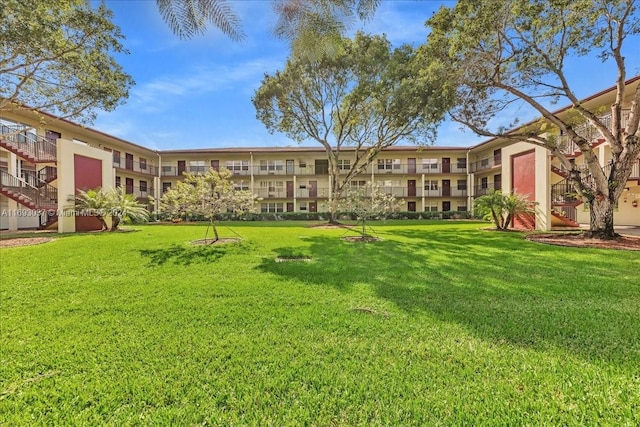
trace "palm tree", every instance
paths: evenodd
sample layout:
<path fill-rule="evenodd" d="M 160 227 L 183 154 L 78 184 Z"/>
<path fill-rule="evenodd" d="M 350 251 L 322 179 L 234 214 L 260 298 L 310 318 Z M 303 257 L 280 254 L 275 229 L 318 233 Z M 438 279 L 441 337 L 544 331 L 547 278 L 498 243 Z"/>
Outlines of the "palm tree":
<path fill-rule="evenodd" d="M 134 195 L 125 193 L 121 186 L 115 188 L 111 188 L 107 194 L 107 198 L 109 203 L 109 208 L 112 219 L 111 231 L 117 231 L 120 223 L 136 220 L 148 221 L 149 212 L 144 205 L 140 203 L 136 200 Z"/>
<path fill-rule="evenodd" d="M 536 203 L 528 200 L 526 195 L 512 193 L 503 196 L 503 202 L 502 200 L 503 209 L 507 216 L 504 222 L 504 229 L 508 228 L 514 218 L 521 215 L 531 214 L 535 214 L 535 209 L 534 207 Z"/>
<path fill-rule="evenodd" d="M 337 34 L 342 34 L 356 18 L 363 20 L 371 18 L 382 0 L 273 0 L 274 9 L 279 18 L 274 30 L 275 36 L 291 41 L 298 40 L 298 45 L 315 46 L 318 40 L 325 40 Z M 227 0 L 156 0 L 161 15 L 174 34 L 181 38 L 188 39 L 204 33 L 209 25 L 215 26 L 234 41 L 241 41 L 245 36 L 241 27 L 240 19 Z"/>
<path fill-rule="evenodd" d="M 497 229 L 501 230 L 505 229 L 504 217 L 503 216 L 504 209 L 503 196 L 501 190 L 491 190 L 488 194 L 477 198 L 474 202 L 474 210 L 485 219 L 493 221 Z"/>
<path fill-rule="evenodd" d="M 102 231 L 106 231 L 108 227 L 104 219 L 110 207 L 110 203 L 108 195 L 105 191 L 99 188 L 84 191 L 80 189 L 77 195 L 69 197 L 69 201 L 74 202 L 75 211 L 81 213 L 86 216 L 96 216 L 102 227 Z"/>

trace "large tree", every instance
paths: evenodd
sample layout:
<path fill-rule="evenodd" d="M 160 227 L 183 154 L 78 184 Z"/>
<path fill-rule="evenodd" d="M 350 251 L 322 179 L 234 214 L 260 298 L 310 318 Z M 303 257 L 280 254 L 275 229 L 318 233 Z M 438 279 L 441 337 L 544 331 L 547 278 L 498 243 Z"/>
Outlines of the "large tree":
<path fill-rule="evenodd" d="M 316 60 L 308 56 L 294 56 L 289 59 L 284 70 L 265 76 L 253 99 L 258 117 L 270 132 L 278 131 L 299 142 L 312 140 L 324 147 L 327 155 L 331 185 L 329 205 L 332 223 L 336 221 L 337 202 L 352 179 L 365 170 L 379 152 L 403 140 L 410 140 L 422 143 L 435 136 L 435 129 L 448 105 L 447 92 L 431 79 L 420 75 L 415 67 L 415 51 L 407 45 L 394 49 L 384 36 L 371 36 L 358 33 L 353 40 L 342 39 L 340 48 L 335 54 L 325 55 Z"/>
<path fill-rule="evenodd" d="M 120 42 L 123 38 L 119 28 L 111 22 L 112 14 L 103 4 L 93 7 L 87 0 L 3 0 L 0 10 L 0 112 L 21 109 L 46 111 L 64 118 L 69 118 L 83 122 L 91 122 L 94 118 L 96 109 L 110 111 L 117 107 L 126 98 L 133 81 L 115 60 L 113 54 L 127 53 Z"/>
<path fill-rule="evenodd" d="M 628 93 L 625 55 L 637 55 L 640 20 L 636 0 L 459 0 L 452 8 L 441 8 L 426 24 L 431 30 L 425 45 L 421 47 L 421 59 L 449 70 L 449 86 L 457 91 L 457 107 L 450 111 L 453 119 L 467 126 L 480 135 L 528 142 L 549 149 L 570 172 L 569 177 L 578 195 L 588 204 L 590 211 L 590 236 L 609 240 L 616 236 L 613 226 L 613 211 L 640 152 L 640 87 L 632 94 Z M 604 69 L 590 72 L 611 73 L 611 82 L 615 84 L 615 99 L 609 113 L 587 108 L 576 94 L 576 88 L 567 71 L 570 63 L 592 55 L 612 63 L 614 72 Z M 515 123 L 495 129 L 490 126 L 491 120 L 515 103 L 524 101 L 542 117 L 536 123 L 509 130 Z M 591 144 L 588 129 L 594 129 L 611 147 L 611 164 L 604 170 Z M 589 170 L 581 169 L 568 160 L 563 149 L 562 137 L 578 147 Z M 571 107 L 559 114 L 551 110 L 558 102 L 567 103 Z M 623 111 L 623 102 L 630 94 L 632 99 L 629 111 Z"/>

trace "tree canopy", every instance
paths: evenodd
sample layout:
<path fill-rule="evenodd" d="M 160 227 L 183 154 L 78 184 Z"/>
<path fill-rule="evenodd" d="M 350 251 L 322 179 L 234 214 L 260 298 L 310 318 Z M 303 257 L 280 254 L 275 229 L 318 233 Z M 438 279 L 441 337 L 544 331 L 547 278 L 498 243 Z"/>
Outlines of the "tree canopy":
<path fill-rule="evenodd" d="M 4 0 L 0 9 L 0 112 L 25 108 L 49 112 L 64 118 L 69 118 L 83 122 L 91 122 L 95 117 L 95 109 L 110 111 L 117 107 L 126 98 L 133 81 L 116 61 L 112 55 L 127 53 L 121 43 L 123 37 L 119 28 L 112 23 L 112 14 L 103 3 L 94 8 L 86 0 Z"/>
<path fill-rule="evenodd" d="M 202 217 L 207 219 L 213 227 L 216 242 L 219 238 L 215 222 L 217 215 L 224 212 L 232 212 L 240 214 L 250 211 L 254 208 L 255 195 L 249 191 L 234 188 L 232 180 L 232 173 L 226 169 L 218 171 L 211 169 L 204 174 L 185 173 L 183 180 L 179 181 L 163 195 L 160 201 L 163 211 L 175 218 L 192 217 Z"/>
<path fill-rule="evenodd" d="M 625 55 L 637 55 L 637 47 L 640 19 L 636 0 L 460 0 L 452 8 L 443 7 L 426 23 L 431 30 L 426 43 L 419 50 L 425 68 L 435 66 L 449 70 L 447 87 L 456 92 L 456 107 L 450 111 L 451 117 L 481 135 L 516 141 L 526 141 L 549 149 L 570 172 L 570 178 L 577 192 L 590 207 L 592 236 L 613 238 L 613 207 L 622 193 L 626 181 L 639 154 L 640 87 L 631 97 L 632 101 L 625 107 L 622 102 L 628 97 Z M 576 93 L 576 85 L 569 77 L 569 64 L 595 54 L 602 60 L 613 64 L 613 73 L 604 66 L 601 72 L 610 73 L 615 90 L 615 99 L 609 112 L 587 108 Z M 513 129 L 518 121 L 492 128 L 492 120 L 498 117 L 503 121 L 510 106 L 522 102 L 534 109 L 542 119 Z M 594 129 L 611 146 L 612 160 L 611 168 L 603 169 L 591 144 L 589 129 Z M 569 161 L 563 138 L 576 145 L 589 170 L 581 170 Z M 566 102 L 570 108 L 559 113 L 553 111 L 558 102 Z"/>
<path fill-rule="evenodd" d="M 331 196 L 334 201 L 340 197 L 345 187 L 353 177 L 364 171 L 379 152 L 403 140 L 409 140 L 422 144 L 435 138 L 436 128 L 449 105 L 449 93 L 441 90 L 439 82 L 417 68 L 414 49 L 406 45 L 394 49 L 384 36 L 372 36 L 359 33 L 352 39 L 342 39 L 337 55 L 324 55 L 317 60 L 307 56 L 291 56 L 284 70 L 265 76 L 253 99 L 258 117 L 270 132 L 281 132 L 298 142 L 313 141 L 324 147 L 328 158 L 328 171 L 331 178 Z M 336 206 L 333 202 L 329 211 L 335 214 Z"/>

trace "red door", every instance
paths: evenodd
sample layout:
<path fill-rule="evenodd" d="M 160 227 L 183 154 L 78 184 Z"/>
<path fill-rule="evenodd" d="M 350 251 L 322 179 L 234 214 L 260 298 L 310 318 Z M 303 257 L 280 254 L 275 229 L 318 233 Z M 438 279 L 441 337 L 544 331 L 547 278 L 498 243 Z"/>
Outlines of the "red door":
<path fill-rule="evenodd" d="M 309 181 L 309 197 L 312 198 L 316 198 L 317 196 L 317 181 Z"/>
<path fill-rule="evenodd" d="M 442 173 L 450 173 L 450 158 L 442 158 Z"/>
<path fill-rule="evenodd" d="M 288 198 L 292 198 L 294 197 L 293 192 L 294 194 L 293 181 L 287 181 L 286 184 L 286 197 Z"/>
<path fill-rule="evenodd" d="M 125 153 L 125 168 L 129 170 L 133 170 L 133 155 L 128 153 Z"/>
<path fill-rule="evenodd" d="M 450 180 L 442 180 L 442 196 L 449 196 L 451 195 Z"/>
<path fill-rule="evenodd" d="M 408 202 L 407 210 L 410 212 L 415 212 L 416 210 L 416 202 L 414 201 L 410 202 Z"/>
<path fill-rule="evenodd" d="M 501 149 L 496 149 L 498 150 L 494 150 L 493 154 L 494 158 L 494 164 L 497 165 L 501 165 Z"/>
<path fill-rule="evenodd" d="M 416 197 L 416 180 L 408 180 L 408 197 Z M 415 165 L 414 163 L 414 167 L 415 169 Z"/>
<path fill-rule="evenodd" d="M 315 202 L 310 202 L 309 205 L 309 211 L 312 212 L 317 212 L 317 203 Z"/>
<path fill-rule="evenodd" d="M 210 165 L 211 165 L 211 169 L 216 170 L 214 171 L 219 172 L 219 160 L 211 160 Z"/>
<path fill-rule="evenodd" d="M 291 202 L 287 202 L 286 207 L 286 211 L 289 212 L 293 212 L 294 210 L 294 204 Z"/>
<path fill-rule="evenodd" d="M 409 158 L 408 161 L 408 169 L 407 173 L 410 174 L 415 174 L 416 172 L 416 159 L 414 158 Z"/>
<path fill-rule="evenodd" d="M 451 210 L 451 202 L 449 201 L 443 201 L 442 206 L 442 210 L 443 212 L 447 212 Z"/>
<path fill-rule="evenodd" d="M 180 176 L 185 172 L 186 168 L 186 161 L 182 160 L 179 160 L 177 163 L 177 175 Z"/>
<path fill-rule="evenodd" d="M 125 190 L 126 194 L 133 194 L 134 192 L 133 184 L 134 182 L 132 178 L 126 178 L 125 181 Z"/>

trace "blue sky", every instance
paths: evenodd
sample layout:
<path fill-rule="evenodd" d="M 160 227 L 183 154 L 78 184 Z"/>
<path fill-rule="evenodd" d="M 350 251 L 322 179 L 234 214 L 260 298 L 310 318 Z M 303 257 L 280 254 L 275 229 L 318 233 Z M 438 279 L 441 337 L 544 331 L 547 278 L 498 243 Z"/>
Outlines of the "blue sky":
<path fill-rule="evenodd" d="M 232 3 L 242 20 L 246 38 L 242 43 L 234 42 L 214 28 L 203 36 L 190 40 L 179 40 L 165 25 L 153 0 L 107 0 L 106 4 L 114 13 L 114 20 L 126 37 L 124 44 L 131 54 L 118 56 L 117 60 L 136 82 L 126 103 L 112 112 L 101 112 L 91 127 L 126 140 L 155 149 L 175 149 L 228 147 L 297 146 L 295 142 L 280 134 L 269 134 L 262 123 L 255 118 L 255 111 L 251 99 L 263 76 L 283 68 L 288 54 L 288 44 L 270 35 L 276 18 L 272 10 L 272 2 L 267 0 L 239 0 Z M 394 46 L 404 43 L 415 45 L 422 43 L 427 35 L 423 22 L 442 4 L 451 6 L 456 2 L 430 0 L 416 1 L 386 0 L 380 5 L 373 20 L 353 27 L 371 33 L 385 33 Z M 584 97 L 613 85 L 612 68 L 593 59 L 582 59 L 572 64 L 571 75 L 579 96 Z M 458 124 L 447 121 L 440 126 L 437 146 L 469 146 L 484 140 L 468 130 L 463 131 Z M 640 50 L 637 44 L 632 50 L 637 54 L 628 55 L 628 76 L 640 73 Z"/>

